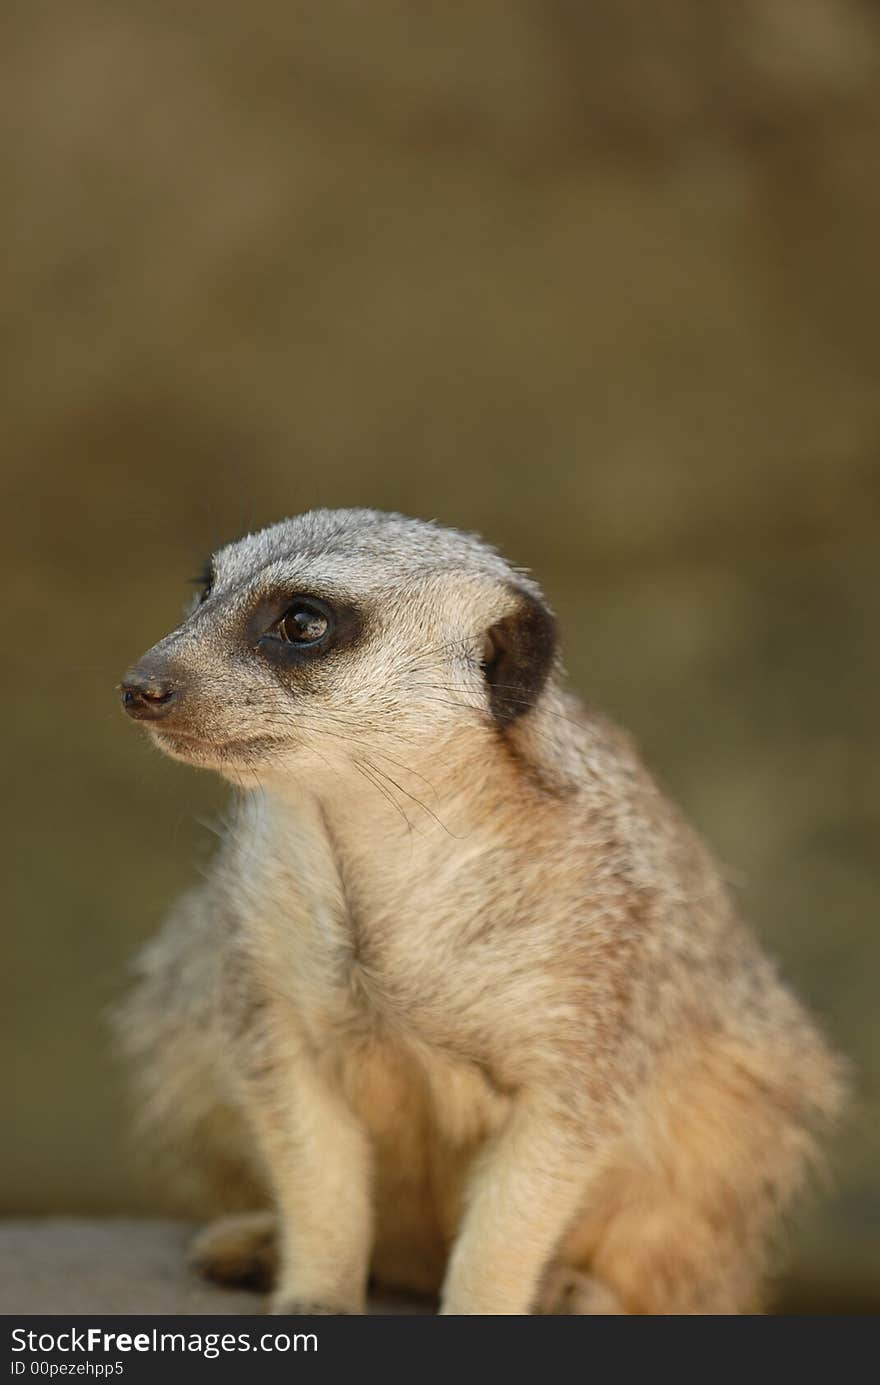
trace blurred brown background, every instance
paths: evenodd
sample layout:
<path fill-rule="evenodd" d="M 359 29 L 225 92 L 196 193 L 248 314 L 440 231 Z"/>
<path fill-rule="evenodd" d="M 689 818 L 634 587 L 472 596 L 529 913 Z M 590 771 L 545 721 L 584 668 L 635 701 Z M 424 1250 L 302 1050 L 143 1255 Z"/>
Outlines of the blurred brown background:
<path fill-rule="evenodd" d="M 831 1191 L 797 1223 L 788 1302 L 822 1311 L 878 1303 L 880 1062 L 877 1013 L 878 621 L 880 614 L 880 6 L 861 0 L 477 0 L 467 4 L 233 2 L 228 0 L 6 0 L 0 79 L 4 210 L 0 240 L 4 404 L 2 541 L 6 751 L 1 840 L 8 900 L 2 1012 L 5 1133 L 0 1173 L 4 1211 L 107 1211 L 152 1205 L 134 1179 L 124 1136 L 122 1088 L 100 1015 L 122 984 L 126 959 L 209 852 L 221 785 L 158 758 L 117 712 L 114 685 L 124 665 L 176 622 L 188 578 L 210 548 L 250 527 L 318 503 L 386 506 L 480 530 L 538 573 L 563 619 L 573 682 L 627 723 L 728 866 L 743 909 L 856 1065 L 860 1098 L 836 1151 Z"/>

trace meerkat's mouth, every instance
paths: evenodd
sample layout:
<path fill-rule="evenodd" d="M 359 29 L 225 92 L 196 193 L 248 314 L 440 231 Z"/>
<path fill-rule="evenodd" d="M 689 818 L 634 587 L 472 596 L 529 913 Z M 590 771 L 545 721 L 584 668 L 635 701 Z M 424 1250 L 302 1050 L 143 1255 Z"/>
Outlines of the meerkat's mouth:
<path fill-rule="evenodd" d="M 177 759 L 205 761 L 250 760 L 279 745 L 279 739 L 267 736 L 257 736 L 249 738 L 218 740 L 166 727 L 150 726 L 149 731 L 155 743 L 166 753 Z"/>

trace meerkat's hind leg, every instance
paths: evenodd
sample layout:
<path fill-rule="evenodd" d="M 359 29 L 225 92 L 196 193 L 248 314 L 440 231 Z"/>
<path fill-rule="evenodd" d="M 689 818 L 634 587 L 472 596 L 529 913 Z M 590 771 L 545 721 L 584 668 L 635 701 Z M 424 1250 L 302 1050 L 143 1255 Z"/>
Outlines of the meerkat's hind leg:
<path fill-rule="evenodd" d="M 277 1235 L 277 1217 L 268 1210 L 225 1216 L 209 1224 L 194 1237 L 189 1250 L 190 1263 L 207 1278 L 222 1285 L 250 1288 L 263 1292 L 269 1292 L 274 1284 L 278 1265 Z"/>
<path fill-rule="evenodd" d="M 587 1272 L 562 1264 L 553 1265 L 543 1280 L 533 1311 L 537 1315 L 622 1315 L 626 1311 L 613 1291 Z"/>
<path fill-rule="evenodd" d="M 595 1191 L 593 1218 L 574 1230 L 562 1258 L 589 1268 L 618 1295 L 628 1314 L 636 1315 L 753 1315 L 766 1311 L 766 1284 L 772 1267 L 778 1222 L 808 1176 L 816 1156 L 811 1121 L 818 1119 L 806 1103 L 834 1109 L 836 1076 L 820 1051 L 811 1070 L 809 1049 L 803 1044 L 797 1069 L 780 1042 L 781 1058 L 770 1043 L 750 1050 L 740 1041 L 717 1039 L 660 1072 L 654 1094 L 618 1161 Z"/>

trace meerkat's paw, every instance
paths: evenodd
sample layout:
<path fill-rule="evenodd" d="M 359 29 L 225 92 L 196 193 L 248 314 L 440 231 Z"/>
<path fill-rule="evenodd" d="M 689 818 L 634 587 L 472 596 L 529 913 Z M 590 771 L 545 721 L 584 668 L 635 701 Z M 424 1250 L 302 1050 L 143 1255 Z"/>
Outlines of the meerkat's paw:
<path fill-rule="evenodd" d="M 255 1212 L 224 1217 L 212 1223 L 196 1235 L 190 1247 L 190 1261 L 205 1277 L 223 1285 L 251 1288 L 267 1292 L 272 1286 L 277 1268 L 277 1225 L 275 1216 L 270 1212 Z"/>
<path fill-rule="evenodd" d="M 614 1293 L 589 1274 L 564 1265 L 559 1265 L 552 1268 L 543 1281 L 533 1313 L 539 1315 L 621 1315 L 625 1311 Z"/>

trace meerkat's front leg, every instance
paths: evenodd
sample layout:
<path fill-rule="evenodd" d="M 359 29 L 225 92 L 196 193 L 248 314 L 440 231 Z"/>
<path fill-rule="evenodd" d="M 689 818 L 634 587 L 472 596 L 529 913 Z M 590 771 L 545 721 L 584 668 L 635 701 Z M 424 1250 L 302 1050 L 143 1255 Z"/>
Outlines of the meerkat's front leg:
<path fill-rule="evenodd" d="M 372 1245 L 369 1145 L 364 1130 L 343 1098 L 325 1082 L 305 1055 L 284 1054 L 249 1078 L 247 1093 L 250 1115 L 267 1165 L 277 1205 L 280 1259 L 278 1275 L 269 1310 L 277 1314 L 360 1314 L 365 1312 L 366 1288 Z"/>
<path fill-rule="evenodd" d="M 589 1142 L 581 1136 L 579 1123 L 557 1103 L 526 1100 L 513 1109 L 510 1119 L 483 1154 L 473 1176 L 460 1232 L 451 1256 L 442 1296 L 441 1313 L 451 1315 L 488 1315 L 529 1314 L 538 1294 L 541 1279 L 552 1253 L 581 1206 L 588 1177 Z"/>

